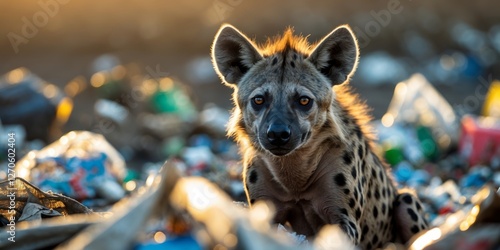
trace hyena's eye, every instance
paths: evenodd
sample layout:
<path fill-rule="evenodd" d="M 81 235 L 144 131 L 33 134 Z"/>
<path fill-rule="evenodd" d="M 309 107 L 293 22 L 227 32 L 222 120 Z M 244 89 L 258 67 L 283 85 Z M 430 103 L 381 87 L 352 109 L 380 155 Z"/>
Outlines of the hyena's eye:
<path fill-rule="evenodd" d="M 261 96 L 257 96 L 253 98 L 253 103 L 257 105 L 261 105 L 264 104 L 264 98 Z"/>
<path fill-rule="evenodd" d="M 299 104 L 303 106 L 307 106 L 311 101 L 311 99 L 307 97 L 303 96 L 301 98 L 300 96 L 299 103 Z"/>
<path fill-rule="evenodd" d="M 305 111 L 309 111 L 312 107 L 313 101 L 314 100 L 306 96 L 301 96 L 301 97 L 297 99 L 296 104 L 297 102 L 296 107 L 300 110 Z"/>

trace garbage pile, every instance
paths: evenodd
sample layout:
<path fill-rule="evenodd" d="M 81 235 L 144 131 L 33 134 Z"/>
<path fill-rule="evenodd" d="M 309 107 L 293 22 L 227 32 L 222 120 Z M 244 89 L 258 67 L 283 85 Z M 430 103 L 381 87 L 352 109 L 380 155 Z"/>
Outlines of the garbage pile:
<path fill-rule="evenodd" d="M 126 174 L 125 163 L 119 153 L 100 135 L 84 131 L 73 131 L 63 136 L 57 141 L 47 146 L 39 151 L 33 151 L 17 162 L 17 166 L 16 170 L 17 176 L 26 180 L 43 190 L 49 190 L 79 200 L 85 205 L 91 207 L 98 207 L 113 203 L 121 199 L 125 196 L 125 192 L 119 183 L 123 181 Z"/>
<path fill-rule="evenodd" d="M 451 107 L 422 75 L 414 75 L 409 79 L 396 85 L 394 95 L 388 110 L 381 120 L 374 123 L 379 137 L 379 151 L 392 166 L 396 181 L 402 186 L 408 186 L 415 189 L 425 204 L 429 219 L 433 225 L 440 225 L 448 214 L 461 210 L 466 204 L 470 204 L 472 196 L 476 194 L 478 189 L 486 185 L 491 185 L 494 189 L 500 186 L 500 122 L 499 116 L 489 111 L 496 109 L 492 106 L 494 95 L 498 94 L 495 82 L 487 95 L 484 110 L 484 116 L 465 115 L 460 119 Z"/>
<path fill-rule="evenodd" d="M 120 249 L 126 248 L 147 249 L 170 247 L 193 249 L 355 249 L 336 225 L 325 227 L 315 239 L 309 239 L 271 224 L 273 209 L 269 204 L 259 203 L 251 208 L 246 207 L 237 146 L 225 136 L 225 125 L 229 117 L 228 111 L 211 104 L 198 110 L 187 86 L 172 76 L 150 72 L 145 74 L 132 65 L 122 65 L 114 56 L 106 55 L 95 60 L 90 86 L 77 77 L 62 90 L 40 79 L 25 69 L 16 69 L 0 79 L 0 104 L 9 104 L 0 108 L 0 136 L 15 134 L 16 143 L 0 146 L 15 148 L 18 153 L 13 157 L 0 155 L 0 192 L 7 195 L 15 185 L 16 201 L 15 212 L 10 213 L 10 196 L 0 199 L 0 225 L 8 229 L 0 233 L 0 237 L 10 238 L 9 227 L 14 226 L 17 241 L 1 241 L 0 248 L 18 248 L 21 241 L 29 248 L 38 247 Z M 400 186 L 414 189 L 424 203 L 427 216 L 433 227 L 412 240 L 407 246 L 390 245 L 386 248 L 439 249 L 465 244 L 482 249 L 493 249 L 500 246 L 500 222 L 494 211 L 500 208 L 500 113 L 500 82 L 493 82 L 485 98 L 482 116 L 458 114 L 422 75 L 414 75 L 395 87 L 394 96 L 386 114 L 379 120 L 373 122 L 378 138 L 376 151 L 392 166 L 395 179 Z M 81 95 L 98 96 L 91 107 L 74 105 Z M 61 132 L 66 123 L 76 122 L 83 125 L 82 131 Z M 33 126 L 32 115 L 39 115 L 43 126 Z M 22 96 L 27 104 L 14 101 L 13 96 Z M 38 231 L 45 231 L 38 237 L 31 236 Z M 75 116 L 75 112 L 95 114 Z M 57 232 L 60 238 L 49 237 Z M 15 163 L 15 168 L 10 168 L 9 162 Z"/>

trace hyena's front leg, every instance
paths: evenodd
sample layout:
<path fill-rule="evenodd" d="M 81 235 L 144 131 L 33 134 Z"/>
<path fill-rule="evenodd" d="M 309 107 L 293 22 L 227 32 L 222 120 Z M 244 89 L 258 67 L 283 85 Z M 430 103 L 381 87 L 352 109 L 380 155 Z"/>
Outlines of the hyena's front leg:
<path fill-rule="evenodd" d="M 318 210 L 324 213 L 325 218 L 327 218 L 328 224 L 337 224 L 347 235 L 350 239 L 355 245 L 359 245 L 360 241 L 361 228 L 359 224 L 355 218 L 355 211 L 346 207 L 339 206 L 338 200 L 336 201 L 331 200 L 327 200 L 324 198 L 316 201 L 315 207 L 320 209 Z M 330 194 L 324 196 L 332 197 L 336 197 L 341 200 L 344 198 L 350 199 L 342 194 Z"/>
<path fill-rule="evenodd" d="M 251 165 L 244 167 L 244 186 L 248 202 L 250 206 L 259 200 L 263 200 L 270 202 L 274 205 L 275 211 L 273 222 L 285 225 L 286 223 L 290 223 L 295 231 L 299 234 L 310 236 L 314 235 L 320 229 L 310 224 L 310 221 L 305 217 L 308 212 L 304 212 L 302 207 L 298 205 L 294 202 L 290 202 L 285 190 L 278 185 L 272 178 L 272 175 L 266 167 L 264 162 L 258 159 L 254 159 Z M 312 214 L 314 213 L 311 208 L 309 212 Z"/>
<path fill-rule="evenodd" d="M 396 198 L 394 205 L 394 219 L 395 225 L 397 229 L 398 235 L 402 242 L 407 242 L 412 236 L 421 231 L 428 228 L 428 224 L 425 218 L 422 206 L 420 201 L 413 195 L 409 193 L 400 193 Z"/>
<path fill-rule="evenodd" d="M 266 177 L 264 171 L 265 170 L 262 161 L 258 159 L 254 159 L 251 164 L 244 166 L 243 175 L 243 179 L 244 189 L 246 194 L 248 205 L 251 206 L 256 200 L 264 198 L 266 191 Z"/>
<path fill-rule="evenodd" d="M 256 194 L 256 190 L 259 189 L 257 181 L 258 179 L 258 175 L 256 171 L 252 165 L 250 165 L 244 167 L 243 175 L 243 179 L 244 189 L 246 195 L 248 206 L 251 207 L 256 200 L 257 196 Z"/>
<path fill-rule="evenodd" d="M 272 175 L 267 168 L 264 162 L 258 158 L 254 158 L 250 165 L 244 166 L 243 176 L 243 180 L 245 192 L 247 196 L 247 201 L 250 206 L 258 200 L 265 200 L 272 201 L 275 203 L 279 204 L 284 201 L 280 198 L 285 198 L 287 192 L 281 188 L 273 179 Z"/>

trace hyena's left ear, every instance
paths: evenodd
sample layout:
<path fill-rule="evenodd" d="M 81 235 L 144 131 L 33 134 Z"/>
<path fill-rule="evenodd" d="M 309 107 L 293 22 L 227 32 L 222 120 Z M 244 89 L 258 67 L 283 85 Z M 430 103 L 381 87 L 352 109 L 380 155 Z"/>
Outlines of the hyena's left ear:
<path fill-rule="evenodd" d="M 356 38 L 347 24 L 339 27 L 323 38 L 313 50 L 308 59 L 321 73 L 331 80 L 332 85 L 341 84 L 347 81 L 353 74 L 357 66 L 359 52 Z"/>
<path fill-rule="evenodd" d="M 226 24 L 221 27 L 215 38 L 212 48 L 212 61 L 216 71 L 223 81 L 227 84 L 237 84 L 241 78 L 252 66 L 263 58 L 256 47 L 253 42 L 231 25 Z"/>

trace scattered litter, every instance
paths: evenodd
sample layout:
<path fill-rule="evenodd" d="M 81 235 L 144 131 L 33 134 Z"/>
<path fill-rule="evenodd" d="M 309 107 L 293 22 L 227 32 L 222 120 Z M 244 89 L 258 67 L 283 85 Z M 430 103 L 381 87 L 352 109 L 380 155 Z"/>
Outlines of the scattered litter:
<path fill-rule="evenodd" d="M 50 190 L 55 193 L 61 193 L 65 195 L 81 201 L 87 205 L 103 205 L 118 201 L 125 195 L 125 192 L 119 183 L 124 179 L 126 171 L 123 159 L 115 149 L 100 135 L 84 131 L 73 131 L 63 136 L 57 141 L 51 144 L 39 151 L 33 151 L 29 153 L 17 163 L 16 168 L 18 176 L 26 179 L 43 190 Z"/>
<path fill-rule="evenodd" d="M 415 74 L 406 81 L 398 84 L 395 89 L 393 99 L 392 99 L 387 112 L 383 117 L 381 121 L 384 126 L 389 127 L 395 124 L 410 124 L 418 127 L 417 132 L 419 140 L 423 144 L 422 150 L 429 150 L 433 145 L 437 146 L 430 151 L 425 153 L 430 154 L 431 157 L 436 157 L 437 149 L 445 152 L 454 146 L 458 140 L 458 120 L 453 109 L 450 105 L 421 74 Z"/>

